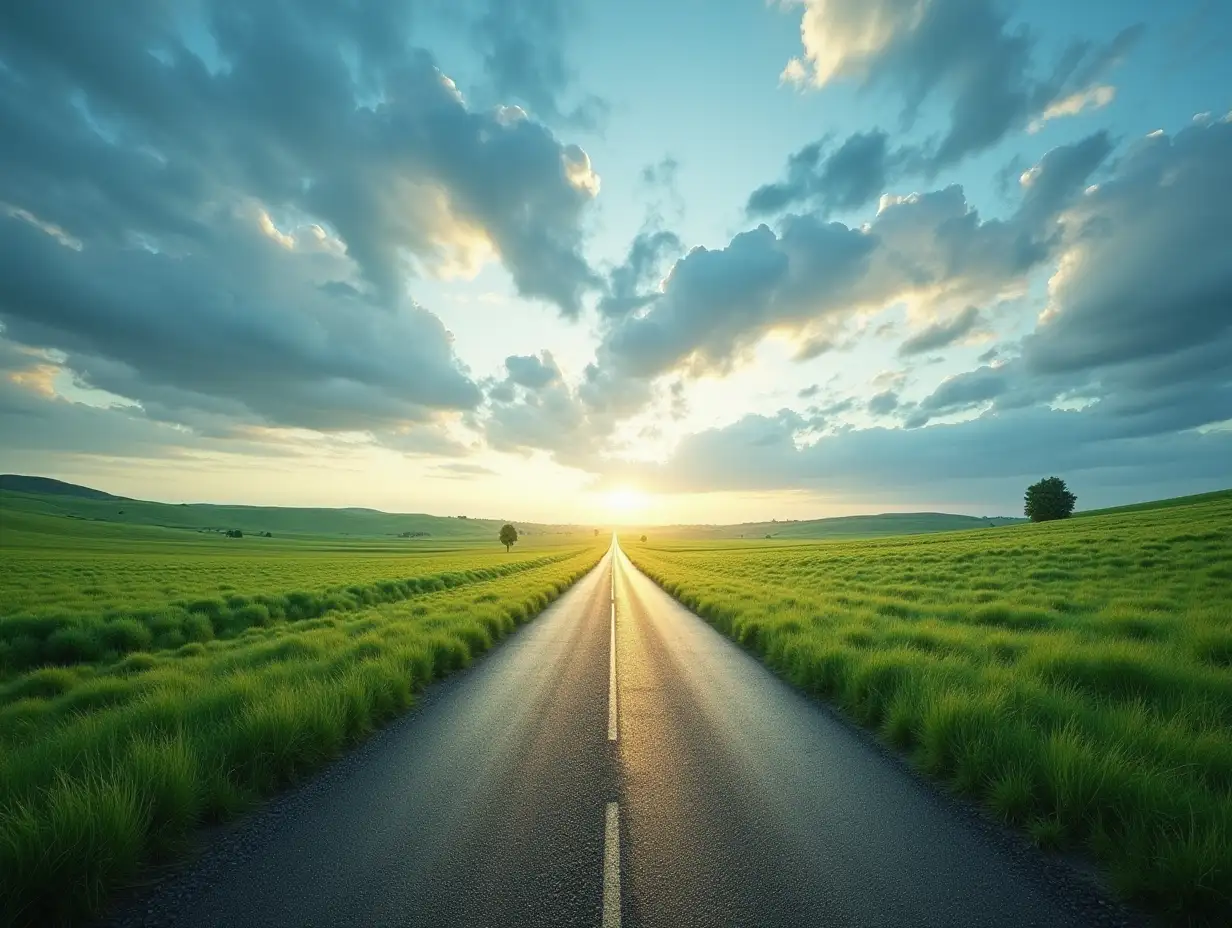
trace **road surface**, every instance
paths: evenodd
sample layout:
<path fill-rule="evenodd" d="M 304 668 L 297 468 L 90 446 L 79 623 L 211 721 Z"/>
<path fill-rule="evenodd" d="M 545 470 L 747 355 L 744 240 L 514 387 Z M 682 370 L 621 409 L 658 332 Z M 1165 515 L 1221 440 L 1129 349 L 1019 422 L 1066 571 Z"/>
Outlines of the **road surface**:
<path fill-rule="evenodd" d="M 654 585 L 615 547 L 596 568 L 539 617 L 470 670 L 432 689 L 418 707 L 314 779 L 213 839 L 198 859 L 117 908 L 105 925 L 343 926 L 745 926 L 1062 928 L 1123 922 L 1088 890 L 1051 880 L 1044 862 L 965 813 L 823 707 L 797 693 Z"/>

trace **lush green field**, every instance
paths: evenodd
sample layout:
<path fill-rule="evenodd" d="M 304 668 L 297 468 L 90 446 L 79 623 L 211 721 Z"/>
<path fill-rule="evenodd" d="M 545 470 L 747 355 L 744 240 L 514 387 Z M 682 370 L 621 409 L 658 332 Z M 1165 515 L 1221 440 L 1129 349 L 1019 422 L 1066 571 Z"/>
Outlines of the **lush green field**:
<path fill-rule="evenodd" d="M 407 543 L 336 540 L 236 539 L 139 526 L 78 522 L 62 518 L 18 512 L 6 515 L 0 541 L 6 569 L 0 576 L 0 676 L 45 664 L 92 662 L 136 650 L 167 649 L 285 620 L 300 620 L 383 602 L 540 567 L 574 547 L 518 544 L 511 554 L 496 542 L 494 531 L 487 547 L 478 550 L 463 542 Z"/>
<path fill-rule="evenodd" d="M 1117 887 L 1131 898 L 1178 917 L 1232 924 L 1232 497 L 1225 495 L 1190 504 L 1043 524 L 901 539 L 811 544 L 670 542 L 621 537 L 621 545 L 636 564 L 683 602 L 750 649 L 793 683 L 836 704 L 910 755 L 920 767 L 1026 829 L 1042 845 L 1084 849 L 1102 863 Z"/>
<path fill-rule="evenodd" d="M 483 549 L 420 545 L 414 552 L 380 545 L 298 544 L 265 538 L 266 546 L 237 547 L 228 539 L 34 516 L 17 529 L 8 518 L 0 533 L 0 754 L 0 923 L 42 924 L 98 910 L 108 891 L 134 875 L 143 861 L 171 854 L 194 825 L 227 817 L 326 760 L 408 706 L 416 690 L 465 664 L 544 607 L 600 559 L 609 540 L 589 538 L 571 545 L 517 547 L 509 554 L 492 539 Z"/>

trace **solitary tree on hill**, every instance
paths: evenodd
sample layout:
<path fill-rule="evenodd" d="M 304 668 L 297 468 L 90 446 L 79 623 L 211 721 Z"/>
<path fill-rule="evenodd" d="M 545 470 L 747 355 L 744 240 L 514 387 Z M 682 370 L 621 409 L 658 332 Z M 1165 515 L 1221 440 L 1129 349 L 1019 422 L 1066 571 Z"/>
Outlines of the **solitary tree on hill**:
<path fill-rule="evenodd" d="M 512 548 L 510 547 L 518 541 L 518 530 L 511 524 L 506 524 L 500 529 L 499 536 L 500 542 L 506 546 L 507 552 Z"/>
<path fill-rule="evenodd" d="M 643 534 L 640 538 L 640 541 L 644 543 L 647 541 L 647 536 Z"/>
<path fill-rule="evenodd" d="M 1051 521 L 1070 517 L 1076 504 L 1076 496 L 1070 492 L 1064 480 L 1056 476 L 1043 479 L 1029 487 L 1025 494 L 1025 515 L 1034 522 Z"/>

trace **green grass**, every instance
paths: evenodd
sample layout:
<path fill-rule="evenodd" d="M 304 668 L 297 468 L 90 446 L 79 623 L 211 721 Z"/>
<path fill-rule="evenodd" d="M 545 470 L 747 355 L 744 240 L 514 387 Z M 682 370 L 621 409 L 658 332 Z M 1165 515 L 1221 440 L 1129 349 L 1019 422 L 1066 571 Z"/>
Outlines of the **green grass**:
<path fill-rule="evenodd" d="M 1201 502 L 1211 502 L 1226 501 L 1232 499 L 1232 489 L 1187 496 L 1158 500 L 1096 510 L 1091 510 L 1075 512 L 1074 516 L 1081 516 L 1115 514 L 1194 505 Z"/>
<path fill-rule="evenodd" d="M 143 863 L 174 855 L 195 826 L 227 818 L 325 762 L 410 705 L 417 690 L 468 663 L 547 605 L 602 557 L 607 540 L 535 548 L 431 549 L 411 553 L 357 545 L 281 545 L 241 552 L 221 538 L 184 543 L 156 530 L 111 526 L 108 534 L 7 531 L 0 536 L 5 569 L 0 576 L 0 924 L 43 924 L 70 921 L 100 910 L 112 890 L 137 874 Z"/>
<path fill-rule="evenodd" d="M 494 539 L 486 549 L 459 546 L 458 542 L 420 543 L 413 547 L 389 543 L 271 539 L 237 540 L 110 523 L 78 523 L 64 518 L 20 513 L 6 519 L 0 542 L 6 568 L 0 576 L 0 677 L 40 665 L 106 661 L 135 650 L 164 649 L 236 635 L 248 627 L 314 618 L 332 612 L 354 610 L 439 590 L 471 585 L 550 564 L 577 549 L 562 545 L 519 545 L 509 554 Z"/>
<path fill-rule="evenodd" d="M 858 542 L 746 544 L 620 538 L 629 557 L 664 588 L 804 690 L 828 700 L 908 754 L 923 769 L 1051 848 L 1078 849 L 1095 857 L 1120 893 L 1179 922 L 1232 923 L 1232 496 L 1223 494 L 1182 505 L 972 532 Z"/>

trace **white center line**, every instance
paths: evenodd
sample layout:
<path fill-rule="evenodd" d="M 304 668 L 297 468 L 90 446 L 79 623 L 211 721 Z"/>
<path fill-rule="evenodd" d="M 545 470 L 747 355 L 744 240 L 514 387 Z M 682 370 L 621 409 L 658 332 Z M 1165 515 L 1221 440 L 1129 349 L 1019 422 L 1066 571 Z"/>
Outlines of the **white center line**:
<path fill-rule="evenodd" d="M 609 690 L 608 737 L 609 742 L 616 742 L 618 735 L 617 720 L 618 718 L 617 703 L 616 661 L 615 612 L 615 604 L 612 604 L 611 610 L 610 637 Z"/>
<path fill-rule="evenodd" d="M 612 574 L 612 594 L 610 615 L 609 692 L 608 737 L 609 742 L 615 742 L 618 738 L 617 683 L 616 670 L 616 636 L 615 573 L 616 561 L 613 553 Z"/>
<path fill-rule="evenodd" d="M 619 812 L 618 802 L 609 802 L 606 807 L 604 874 L 602 901 L 602 928 L 621 928 Z"/>

